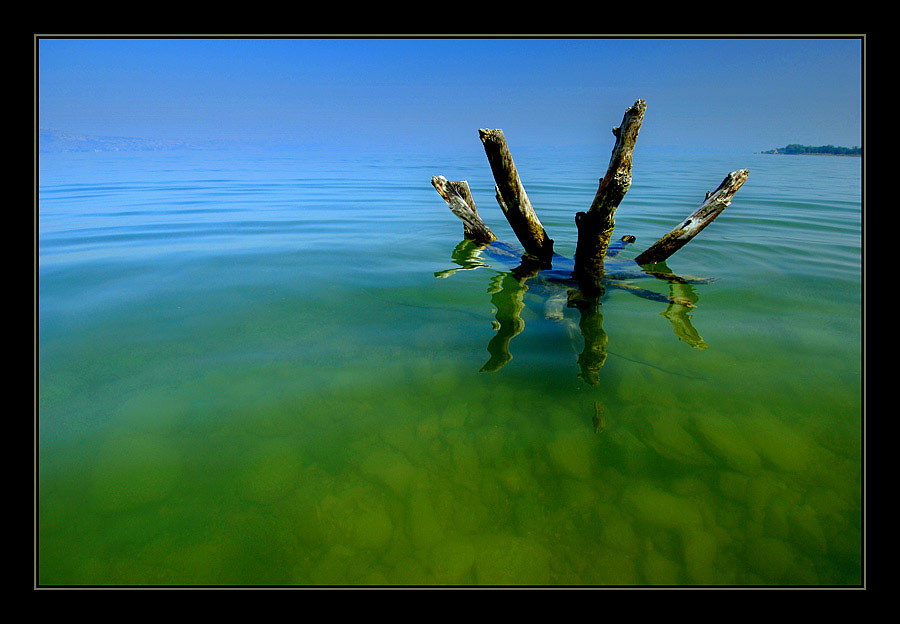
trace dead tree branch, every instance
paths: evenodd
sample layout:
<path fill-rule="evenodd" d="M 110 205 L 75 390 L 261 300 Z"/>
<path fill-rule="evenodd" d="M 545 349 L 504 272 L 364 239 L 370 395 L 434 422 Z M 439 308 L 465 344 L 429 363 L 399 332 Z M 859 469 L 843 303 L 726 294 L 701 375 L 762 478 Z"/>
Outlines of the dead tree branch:
<path fill-rule="evenodd" d="M 621 126 L 612 129 L 616 139 L 606 175 L 600 182 L 593 201 L 588 211 L 577 213 L 575 219 L 578 235 L 575 257 L 575 277 L 588 293 L 599 289 L 599 283 L 603 275 L 603 262 L 615 224 L 614 215 L 631 184 L 632 158 L 635 144 L 646 109 L 646 101 L 639 99 L 625 112 Z"/>
<path fill-rule="evenodd" d="M 546 233 L 529 200 L 518 174 L 502 130 L 498 129 L 479 129 L 479 135 L 483 144 L 494 177 L 498 202 L 516 236 L 525 249 L 526 253 L 542 260 L 550 260 L 553 252 L 553 242 Z"/>
<path fill-rule="evenodd" d="M 488 244 L 498 239 L 477 213 L 467 181 L 450 182 L 443 176 L 433 176 L 431 181 L 436 190 L 447 203 L 451 211 L 463 221 L 464 237 L 480 244 Z"/>
<path fill-rule="evenodd" d="M 651 264 L 664 261 L 686 244 L 706 227 L 729 206 L 735 194 L 748 178 L 749 172 L 746 168 L 729 173 L 716 190 L 707 196 L 705 200 L 697 210 L 679 224 L 671 231 L 635 258 L 635 262 L 641 265 Z"/>

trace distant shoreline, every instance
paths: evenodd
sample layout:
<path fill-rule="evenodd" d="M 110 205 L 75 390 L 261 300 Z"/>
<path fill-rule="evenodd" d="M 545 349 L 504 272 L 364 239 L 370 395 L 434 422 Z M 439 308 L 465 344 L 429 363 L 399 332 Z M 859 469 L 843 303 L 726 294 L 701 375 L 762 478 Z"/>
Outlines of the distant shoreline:
<path fill-rule="evenodd" d="M 857 157 L 861 156 L 861 147 L 842 147 L 830 145 L 824 146 L 809 146 L 796 144 L 792 144 L 781 148 L 759 152 L 763 154 L 809 155 L 849 156 L 853 156 Z"/>
<path fill-rule="evenodd" d="M 861 157 L 861 153 L 839 154 L 835 153 L 821 152 L 813 152 L 791 153 L 778 151 L 774 150 L 760 152 L 758 153 L 765 154 L 788 155 L 821 155 L 830 156 L 853 157 Z"/>

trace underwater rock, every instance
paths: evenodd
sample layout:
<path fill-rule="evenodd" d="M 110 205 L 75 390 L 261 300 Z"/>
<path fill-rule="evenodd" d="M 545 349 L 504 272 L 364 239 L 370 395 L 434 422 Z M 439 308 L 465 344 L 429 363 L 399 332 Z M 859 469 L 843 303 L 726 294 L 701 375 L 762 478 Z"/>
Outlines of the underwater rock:
<path fill-rule="evenodd" d="M 750 566 L 759 576 L 764 584 L 779 584 L 788 579 L 791 569 L 795 563 L 795 556 L 791 548 L 782 541 L 767 537 L 759 537 L 748 542 L 746 550 L 747 562 Z"/>
<path fill-rule="evenodd" d="M 475 547 L 476 583 L 488 585 L 544 585 L 550 583 L 550 553 L 544 546 L 533 540 L 505 534 L 495 534 L 476 537 Z"/>
<path fill-rule="evenodd" d="M 352 483 L 338 491 L 326 495 L 319 504 L 318 513 L 323 534 L 328 543 L 343 544 L 356 550 L 384 551 L 390 544 L 393 536 L 394 525 L 385 503 L 369 484 L 361 483 Z"/>
<path fill-rule="evenodd" d="M 441 431 L 440 421 L 437 416 L 426 416 L 417 425 L 416 430 L 418 437 L 422 439 L 431 439 L 439 435 Z"/>
<path fill-rule="evenodd" d="M 631 552 L 637 551 L 638 545 L 638 539 L 633 527 L 617 510 L 605 516 L 602 522 L 601 529 L 601 542 L 611 548 Z"/>
<path fill-rule="evenodd" d="M 747 431 L 758 454 L 777 469 L 785 472 L 800 473 L 808 469 L 813 462 L 813 447 L 809 440 L 792 428 L 774 417 L 764 416 L 756 416 L 753 420 L 753 427 Z"/>
<path fill-rule="evenodd" d="M 521 469 L 515 465 L 511 465 L 500 471 L 497 476 L 500 483 L 509 494 L 519 494 L 523 489 L 525 481 L 521 473 Z"/>
<path fill-rule="evenodd" d="M 303 544 L 307 552 L 320 548 L 327 540 L 320 517 L 322 500 L 334 491 L 336 481 L 333 475 L 325 472 L 316 464 L 308 464 L 303 467 L 299 478 L 302 486 L 296 489 L 278 503 L 280 512 L 284 515 L 298 541 Z"/>
<path fill-rule="evenodd" d="M 382 586 L 391 584 L 387 575 L 386 572 L 377 567 L 372 569 L 360 578 L 360 585 L 373 586 Z"/>
<path fill-rule="evenodd" d="M 417 434 L 416 427 L 413 423 L 405 422 L 398 422 L 389 427 L 383 427 L 380 432 L 381 439 L 397 451 L 400 452 L 410 452 L 417 448 L 416 441 Z"/>
<path fill-rule="evenodd" d="M 241 481 L 241 496 L 247 500 L 263 503 L 273 502 L 300 486 L 301 458 L 299 453 L 289 441 L 280 439 L 262 441 L 250 452 L 245 471 Z"/>
<path fill-rule="evenodd" d="M 588 430 L 570 430 L 559 432 L 554 439 L 548 444 L 547 451 L 552 464 L 559 470 L 566 474 L 579 479 L 584 479 L 590 476 L 591 472 L 595 439 Z"/>
<path fill-rule="evenodd" d="M 509 459 L 505 452 L 506 442 L 510 435 L 508 431 L 504 431 L 501 427 L 495 426 L 490 427 L 483 427 L 477 430 L 474 434 L 474 439 L 480 460 L 483 465 L 490 466 L 505 464 Z"/>
<path fill-rule="evenodd" d="M 717 507 L 715 496 L 705 481 L 695 476 L 690 475 L 677 478 L 672 481 L 669 487 L 672 494 L 691 501 L 695 504 L 696 508 L 701 514 L 704 526 L 709 530 L 716 528 L 716 511 Z"/>
<path fill-rule="evenodd" d="M 475 548 L 469 540 L 459 539 L 454 539 L 437 544 L 431 554 L 432 565 L 431 570 L 433 581 L 438 584 L 469 584 L 473 582 L 472 573 L 475 563 Z"/>
<path fill-rule="evenodd" d="M 594 517 L 597 504 L 600 500 L 597 483 L 590 479 L 572 478 L 568 476 L 564 476 L 557 481 L 556 489 L 560 500 L 564 502 L 565 507 L 571 517 L 580 516 L 584 518 Z"/>
<path fill-rule="evenodd" d="M 698 438 L 715 456 L 733 470 L 750 475 L 758 473 L 761 469 L 761 459 L 748 442 L 740 427 L 726 416 L 716 414 L 694 415 L 692 422 Z"/>
<path fill-rule="evenodd" d="M 692 475 L 685 475 L 672 480 L 670 488 L 673 494 L 687 498 L 702 499 L 709 499 L 711 492 L 709 487 L 704 480 Z"/>
<path fill-rule="evenodd" d="M 703 526 L 702 516 L 698 508 L 692 501 L 661 490 L 647 482 L 638 482 L 628 487 L 622 495 L 622 502 L 626 510 L 630 513 L 639 521 L 655 527 L 674 530 L 695 529 Z"/>
<path fill-rule="evenodd" d="M 642 583 L 638 573 L 638 557 L 636 553 L 601 547 L 599 547 L 592 552 L 593 565 L 589 575 L 585 575 L 585 583 L 601 585 L 611 585 L 628 586 L 637 585 Z"/>
<path fill-rule="evenodd" d="M 709 466 L 715 464 L 714 460 L 706 454 L 696 440 L 683 426 L 682 419 L 671 415 L 662 415 L 651 422 L 652 434 L 645 440 L 646 444 L 662 456 L 670 460 L 680 463 L 697 466 Z"/>
<path fill-rule="evenodd" d="M 423 564 L 414 556 L 410 556 L 401 560 L 393 567 L 388 575 L 392 585 L 423 585 L 429 582 L 429 575 Z"/>
<path fill-rule="evenodd" d="M 821 485 L 814 485 L 807 490 L 804 502 L 812 508 L 823 520 L 827 519 L 827 524 L 833 524 L 840 521 L 840 518 L 849 511 L 851 507 L 860 504 L 848 495 L 844 495 L 840 492 L 832 488 Z"/>
<path fill-rule="evenodd" d="M 787 540 L 789 535 L 788 514 L 790 503 L 784 492 L 780 492 L 773 495 L 769 500 L 765 513 L 763 526 L 765 531 L 768 536 L 783 540 Z"/>
<path fill-rule="evenodd" d="M 308 577 L 311 585 L 346 585 L 360 583 L 359 579 L 368 571 L 368 566 L 356 560 L 353 550 L 341 544 L 336 544 L 318 560 L 310 571 Z"/>
<path fill-rule="evenodd" d="M 791 535 L 800 548 L 812 556 L 818 557 L 826 553 L 827 543 L 824 531 L 814 509 L 808 505 L 792 506 L 787 512 L 787 517 Z"/>
<path fill-rule="evenodd" d="M 461 481 L 465 482 L 471 479 L 479 473 L 479 457 L 474 447 L 473 440 L 468 436 L 458 432 L 450 432 L 444 437 L 450 446 L 453 466 Z"/>
<path fill-rule="evenodd" d="M 717 539 L 708 531 L 690 531 L 682 536 L 685 565 L 691 582 L 695 584 L 706 585 L 721 583 L 719 575 L 714 565 L 718 550 Z"/>
<path fill-rule="evenodd" d="M 458 488 L 452 493 L 453 501 L 452 507 L 447 511 L 448 525 L 453 527 L 456 531 L 466 534 L 473 534 L 482 530 L 487 526 L 496 524 L 497 516 L 505 510 L 492 510 L 487 507 L 480 498 L 471 491 Z"/>
<path fill-rule="evenodd" d="M 393 532 L 393 522 L 385 506 L 381 503 L 369 505 L 357 511 L 358 515 L 353 525 L 353 529 L 350 536 L 353 543 L 362 548 L 378 551 L 385 549 L 390 543 Z"/>
<path fill-rule="evenodd" d="M 413 546 L 418 550 L 427 550 L 444 539 L 444 523 L 431 500 L 428 492 L 425 487 L 417 484 L 413 489 L 409 504 L 409 531 Z"/>
<path fill-rule="evenodd" d="M 627 428 L 622 427 L 609 432 L 604 436 L 605 440 L 613 444 L 616 450 L 616 464 L 620 466 L 630 475 L 641 475 L 654 460 L 654 453 L 646 444 Z"/>
<path fill-rule="evenodd" d="M 715 508 L 716 524 L 720 529 L 728 534 L 739 534 L 746 530 L 745 525 L 747 521 L 747 511 L 743 502 L 737 499 L 733 500 L 729 500 L 723 499 L 719 505 Z"/>
<path fill-rule="evenodd" d="M 135 508 L 145 504 L 162 502 L 177 486 L 182 475 L 182 458 L 172 443 L 164 438 L 152 435 L 117 435 L 111 437 L 99 451 L 92 473 L 91 493 L 95 504 L 101 509 L 107 511 L 121 511 Z"/>
<path fill-rule="evenodd" d="M 238 585 L 247 584 L 287 584 L 294 575 L 292 558 L 297 551 L 297 541 L 286 524 L 272 515 L 239 505 L 217 520 L 222 526 L 221 532 L 216 536 L 222 555 L 218 583 Z"/>
<path fill-rule="evenodd" d="M 210 535 L 200 540 L 186 543 L 180 536 L 171 536 L 163 543 L 148 544 L 148 548 L 137 557 L 130 558 L 132 562 L 139 558 L 146 566 L 155 568 L 160 576 L 159 584 L 170 584 L 172 578 L 178 578 L 181 585 L 211 585 L 223 582 L 232 567 L 231 562 L 226 562 L 222 539 L 217 535 Z M 147 577 L 134 583 L 139 585 L 152 583 Z"/>
<path fill-rule="evenodd" d="M 371 477 L 385 485 L 397 494 L 403 494 L 407 492 L 416 474 L 416 469 L 400 452 L 384 447 L 379 447 L 367 455 L 361 463 L 361 473 Z"/>
<path fill-rule="evenodd" d="M 641 571 L 647 584 L 652 585 L 677 585 L 683 583 L 683 578 L 681 572 L 681 566 L 660 554 L 653 548 L 652 544 L 648 541 L 644 554 L 641 560 Z"/>
<path fill-rule="evenodd" d="M 720 493 L 731 501 L 742 502 L 746 500 L 748 490 L 750 483 L 750 477 L 738 472 L 724 470 L 719 473 L 718 485 Z"/>
<path fill-rule="evenodd" d="M 490 509 L 494 520 L 498 521 L 502 518 L 504 522 L 506 518 L 511 512 L 511 508 L 508 493 L 499 480 L 496 473 L 492 471 L 483 471 L 481 482 L 478 492 L 478 496 L 485 506 Z"/>
<path fill-rule="evenodd" d="M 849 524 L 844 526 L 832 536 L 829 536 L 828 545 L 828 555 L 841 562 L 842 568 L 831 573 L 835 582 L 857 584 L 861 583 L 862 569 L 860 562 L 862 550 L 862 536 L 860 527 Z"/>
<path fill-rule="evenodd" d="M 778 493 L 784 491 L 787 487 L 781 479 L 771 472 L 766 471 L 751 480 L 747 492 L 746 502 L 751 520 L 755 523 L 762 524 L 765 518 L 765 515 L 770 499 Z"/>
<path fill-rule="evenodd" d="M 467 404 L 451 403 L 442 414 L 440 418 L 441 427 L 446 430 L 457 429 L 463 427 L 469 415 L 469 409 Z"/>

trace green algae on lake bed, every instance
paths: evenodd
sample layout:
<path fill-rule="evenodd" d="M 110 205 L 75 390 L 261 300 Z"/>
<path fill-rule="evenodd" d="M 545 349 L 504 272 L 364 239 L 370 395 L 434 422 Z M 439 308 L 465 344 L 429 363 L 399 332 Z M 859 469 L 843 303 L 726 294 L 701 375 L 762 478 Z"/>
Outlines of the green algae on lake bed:
<path fill-rule="evenodd" d="M 702 200 L 702 191 L 725 171 L 748 166 L 753 176 L 716 223 L 668 262 L 673 272 L 717 278 L 694 288 L 690 321 L 708 348 L 697 349 L 677 334 L 663 304 L 612 290 L 601 306 L 607 353 L 594 387 L 579 376 L 579 311 L 564 307 L 562 320 L 546 318 L 536 290 L 523 292 L 522 330 L 507 343 L 511 359 L 496 372 L 478 372 L 488 360 L 496 311 L 489 291 L 508 269 L 490 265 L 434 278 L 449 267 L 461 230 L 428 183 L 430 175 L 453 170 L 468 179 L 482 216 L 501 234 L 502 215 L 490 205 L 493 183 L 482 160 L 440 161 L 440 170 L 387 158 L 366 164 L 287 155 L 145 154 L 56 154 L 42 160 L 38 263 L 38 582 L 49 585 L 858 585 L 862 578 L 861 226 L 859 161 L 848 159 L 772 159 L 763 155 L 678 157 L 684 165 L 636 154 L 634 183 L 617 214 L 617 233 L 637 236 L 631 258 Z M 596 158 L 522 151 L 515 160 L 556 250 L 571 256 L 574 246 L 573 215 L 595 192 Z M 662 188 L 650 184 L 654 171 L 685 167 Z M 390 179 L 390 200 L 372 200 L 366 189 Z M 176 192 L 163 182 L 188 175 L 198 179 Z M 95 197 L 89 182 L 107 180 L 106 195 Z M 810 254 L 811 245 L 828 245 L 828 258 Z M 389 230 L 399 210 L 405 226 Z M 605 422 L 595 432 L 598 404 Z M 363 234 L 377 224 L 379 238 Z"/>

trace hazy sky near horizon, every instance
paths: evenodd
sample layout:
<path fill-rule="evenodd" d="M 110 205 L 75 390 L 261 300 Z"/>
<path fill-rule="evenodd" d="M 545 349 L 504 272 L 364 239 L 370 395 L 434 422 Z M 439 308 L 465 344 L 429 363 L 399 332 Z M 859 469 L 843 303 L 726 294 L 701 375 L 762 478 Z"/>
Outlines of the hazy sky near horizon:
<path fill-rule="evenodd" d="M 639 97 L 649 104 L 639 139 L 643 147 L 755 152 L 792 143 L 858 146 L 862 139 L 862 41 L 856 39 L 363 39 L 39 39 L 38 44 L 38 127 L 44 132 L 166 141 L 342 146 L 361 149 L 395 146 L 472 144 L 479 148 L 478 127 L 503 128 L 511 146 L 612 145 L 610 128 L 620 122 L 625 109 Z"/>

